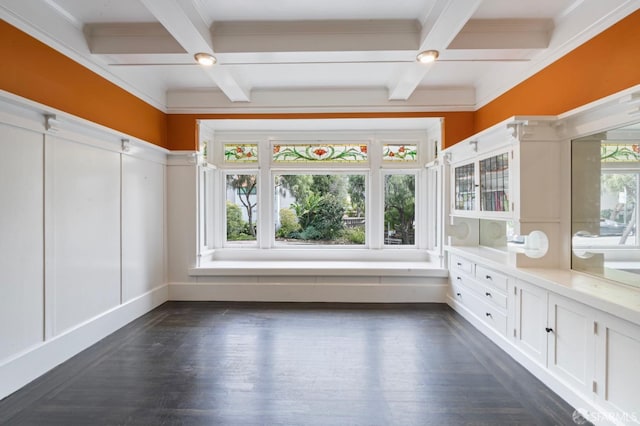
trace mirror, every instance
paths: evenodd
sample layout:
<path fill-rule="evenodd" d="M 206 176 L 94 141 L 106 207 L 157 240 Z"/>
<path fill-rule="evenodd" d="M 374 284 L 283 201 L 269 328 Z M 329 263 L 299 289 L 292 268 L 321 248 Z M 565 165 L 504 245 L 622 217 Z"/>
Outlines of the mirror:
<path fill-rule="evenodd" d="M 572 269 L 589 273 L 626 284 L 640 287 L 640 242 L 637 234 L 640 229 L 640 215 L 637 204 L 640 193 L 640 123 L 572 140 Z"/>

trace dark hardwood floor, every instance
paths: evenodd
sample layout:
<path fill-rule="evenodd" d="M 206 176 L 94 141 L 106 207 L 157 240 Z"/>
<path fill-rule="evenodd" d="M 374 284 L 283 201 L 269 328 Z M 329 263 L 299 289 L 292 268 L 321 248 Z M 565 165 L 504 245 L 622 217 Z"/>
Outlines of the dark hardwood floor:
<path fill-rule="evenodd" d="M 574 410 L 448 307 L 437 304 L 406 305 L 274 304 L 189 302 L 168 302 L 113 334 L 0 402 L 0 424 L 19 425 L 489 425 L 571 425 Z"/>

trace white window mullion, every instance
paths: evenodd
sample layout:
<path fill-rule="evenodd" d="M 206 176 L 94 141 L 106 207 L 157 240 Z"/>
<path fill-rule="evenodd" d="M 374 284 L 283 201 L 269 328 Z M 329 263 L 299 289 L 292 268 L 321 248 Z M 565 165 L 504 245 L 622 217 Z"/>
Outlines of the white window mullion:
<path fill-rule="evenodd" d="M 258 245 L 261 249 L 274 247 L 274 227 L 273 204 L 273 178 L 271 174 L 271 141 L 267 139 L 260 142 L 258 146 L 259 152 L 258 191 Z"/>
<path fill-rule="evenodd" d="M 428 249 L 428 243 L 427 238 L 428 230 L 425 228 L 428 221 L 429 212 L 427 203 L 430 198 L 427 193 L 428 189 L 427 180 L 427 173 L 423 170 L 419 170 L 416 175 L 415 202 L 415 244 L 418 249 Z"/>
<path fill-rule="evenodd" d="M 214 173 L 213 184 L 211 188 L 212 194 L 212 199 L 221 201 L 215 203 L 214 208 L 212 208 L 211 213 L 215 217 L 212 228 L 213 234 L 214 248 L 219 248 L 223 247 L 226 237 L 226 198 L 225 194 L 226 186 L 226 177 L 222 170 L 215 170 Z"/>
<path fill-rule="evenodd" d="M 369 155 L 371 168 L 367 198 L 367 217 L 368 231 L 367 240 L 371 249 L 381 249 L 384 244 L 383 231 L 384 233 L 384 195 L 382 165 L 382 146 L 379 140 L 372 140 Z"/>

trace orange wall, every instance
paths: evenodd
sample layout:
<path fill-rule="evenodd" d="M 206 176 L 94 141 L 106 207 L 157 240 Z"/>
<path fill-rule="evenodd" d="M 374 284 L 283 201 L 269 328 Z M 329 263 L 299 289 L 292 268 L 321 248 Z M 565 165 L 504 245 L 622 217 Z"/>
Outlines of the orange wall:
<path fill-rule="evenodd" d="M 387 113 L 291 113 L 269 114 L 170 114 L 168 120 L 168 138 L 170 142 L 170 148 L 174 150 L 192 150 L 197 149 L 197 138 L 196 121 L 200 119 L 298 119 L 302 120 L 323 119 L 358 118 L 409 118 L 444 117 L 443 140 L 448 141 L 459 141 L 473 135 L 473 126 L 474 112 L 389 112 Z"/>
<path fill-rule="evenodd" d="M 5 22 L 0 20 L 0 56 L 2 62 L 0 66 L 0 89 L 97 123 L 163 147 L 167 147 L 166 114 L 155 108 L 58 52 Z M 39 61 L 36 65 L 34 57 Z"/>
<path fill-rule="evenodd" d="M 640 84 L 640 9 L 619 22 L 483 107 L 476 111 L 475 124 L 475 132 L 485 129 L 514 115 L 556 115 L 570 110 L 633 86 Z"/>

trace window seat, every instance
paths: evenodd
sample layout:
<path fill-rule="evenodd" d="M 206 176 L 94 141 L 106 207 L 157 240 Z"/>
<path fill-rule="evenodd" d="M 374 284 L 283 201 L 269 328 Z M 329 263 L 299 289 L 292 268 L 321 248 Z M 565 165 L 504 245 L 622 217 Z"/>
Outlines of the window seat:
<path fill-rule="evenodd" d="M 252 261 L 213 260 L 204 262 L 199 266 L 189 270 L 189 275 L 194 276 L 382 276 L 425 277 L 448 277 L 448 270 L 438 261 L 340 261 L 332 260 L 310 261 L 302 260 L 280 261 L 276 260 L 260 261 Z"/>

